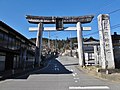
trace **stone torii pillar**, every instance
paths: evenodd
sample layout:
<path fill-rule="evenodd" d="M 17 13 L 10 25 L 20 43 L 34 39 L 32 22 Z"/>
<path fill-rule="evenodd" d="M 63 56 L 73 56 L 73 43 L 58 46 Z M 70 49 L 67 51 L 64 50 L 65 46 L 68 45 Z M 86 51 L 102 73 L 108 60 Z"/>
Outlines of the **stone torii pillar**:
<path fill-rule="evenodd" d="M 36 45 L 35 58 L 35 65 L 36 63 L 39 67 L 40 66 L 41 58 L 42 44 L 42 40 L 43 28 L 43 24 L 41 23 L 38 24 L 38 29 L 36 41 Z"/>
<path fill-rule="evenodd" d="M 80 66 L 84 66 L 85 64 L 84 57 L 83 44 L 82 30 L 82 27 L 80 22 L 78 22 L 76 26 L 77 28 L 77 36 L 78 46 L 78 50 L 79 64 Z"/>

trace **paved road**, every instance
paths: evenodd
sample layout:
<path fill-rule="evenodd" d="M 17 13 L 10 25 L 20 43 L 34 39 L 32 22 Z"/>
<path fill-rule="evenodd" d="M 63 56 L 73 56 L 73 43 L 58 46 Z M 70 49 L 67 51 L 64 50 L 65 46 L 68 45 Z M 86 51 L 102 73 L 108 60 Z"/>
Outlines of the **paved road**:
<path fill-rule="evenodd" d="M 35 71 L 31 73 L 28 74 L 30 75 L 24 75 L 20 76 L 15 79 L 10 79 L 3 81 L 0 82 L 0 90 L 120 90 L 120 83 L 110 82 L 110 81 L 98 79 L 92 76 L 88 75 L 85 73 L 77 69 L 75 66 L 78 65 L 78 60 L 70 57 L 67 57 L 63 56 L 65 57 L 61 57 L 54 59 L 50 60 L 47 66 L 44 68 L 40 70 Z"/>

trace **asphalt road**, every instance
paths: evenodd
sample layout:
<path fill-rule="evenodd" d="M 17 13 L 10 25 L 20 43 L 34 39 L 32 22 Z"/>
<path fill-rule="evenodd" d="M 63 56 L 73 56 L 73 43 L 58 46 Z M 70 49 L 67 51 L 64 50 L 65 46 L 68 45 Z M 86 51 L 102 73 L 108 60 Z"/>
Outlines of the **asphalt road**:
<path fill-rule="evenodd" d="M 120 83 L 113 82 L 106 80 L 99 79 L 89 75 L 82 71 L 77 69 L 75 66 L 78 65 L 78 59 L 77 59 L 70 57 L 65 56 L 63 57 L 59 57 L 55 59 L 49 60 L 48 65 L 45 67 L 39 70 L 37 70 L 26 75 L 24 75 L 20 76 L 15 79 L 10 79 L 3 81 L 0 82 L 0 90 L 120 90 Z"/>

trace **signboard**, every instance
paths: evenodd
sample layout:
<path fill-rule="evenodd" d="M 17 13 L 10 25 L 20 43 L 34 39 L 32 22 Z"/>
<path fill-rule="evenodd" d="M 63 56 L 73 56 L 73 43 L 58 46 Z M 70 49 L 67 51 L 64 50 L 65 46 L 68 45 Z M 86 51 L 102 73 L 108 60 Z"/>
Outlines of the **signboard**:
<path fill-rule="evenodd" d="M 105 69 L 111 69 L 115 68 L 114 61 L 113 50 L 111 37 L 110 28 L 110 24 L 109 15 L 107 14 L 103 14 L 105 15 L 99 15 L 98 18 L 98 26 L 99 30 L 100 42 L 100 47 L 101 59 L 102 63 L 101 61 L 102 65 L 102 68 Z"/>
<path fill-rule="evenodd" d="M 64 29 L 63 24 L 63 18 L 56 18 L 56 30 L 63 30 Z"/>

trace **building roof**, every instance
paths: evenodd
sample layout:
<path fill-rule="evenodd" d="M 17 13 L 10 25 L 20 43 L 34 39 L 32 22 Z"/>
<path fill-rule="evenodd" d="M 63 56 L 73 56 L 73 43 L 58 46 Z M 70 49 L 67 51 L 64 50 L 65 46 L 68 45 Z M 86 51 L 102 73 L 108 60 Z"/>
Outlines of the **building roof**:
<path fill-rule="evenodd" d="M 4 22 L 0 21 L 0 27 L 5 28 L 7 31 L 15 36 L 19 37 L 20 38 L 33 45 L 36 45 L 33 43 L 24 36 L 12 28 L 6 24 Z"/>
<path fill-rule="evenodd" d="M 118 34 L 116 33 L 118 32 L 114 32 L 114 35 L 112 35 L 112 40 L 120 40 L 120 35 Z"/>
<path fill-rule="evenodd" d="M 92 37 L 91 37 L 87 39 L 84 39 L 84 42 L 90 42 L 95 41 L 99 42 L 99 40 L 95 39 Z"/>

